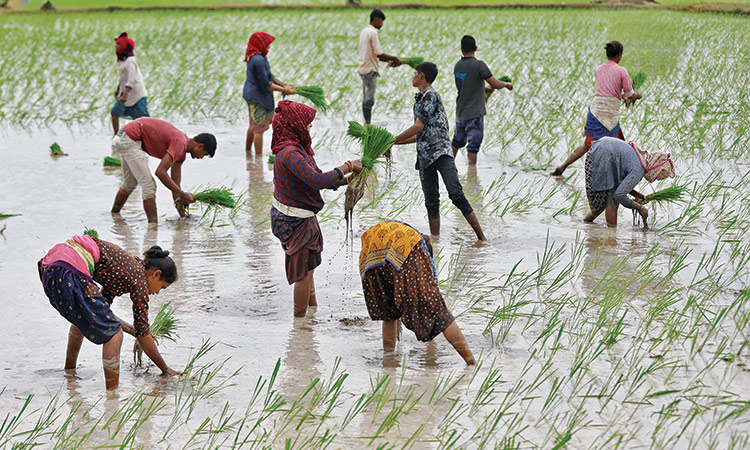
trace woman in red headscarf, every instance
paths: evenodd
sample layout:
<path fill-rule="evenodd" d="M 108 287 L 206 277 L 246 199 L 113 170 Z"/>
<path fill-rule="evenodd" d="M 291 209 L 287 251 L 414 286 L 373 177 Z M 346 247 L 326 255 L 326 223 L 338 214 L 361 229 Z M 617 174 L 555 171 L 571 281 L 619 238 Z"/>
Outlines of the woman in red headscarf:
<path fill-rule="evenodd" d="M 353 171 L 358 172 L 362 170 L 361 160 L 349 161 L 327 172 L 322 172 L 316 164 L 309 131 L 317 110 L 299 103 L 283 100 L 276 107 L 273 123 L 272 152 L 275 156 L 274 165 L 274 195 L 272 200 L 271 219 L 272 232 L 279 239 L 286 254 L 286 273 L 289 284 L 294 284 L 294 317 L 304 317 L 308 307 L 317 305 L 312 272 L 321 262 L 321 253 L 323 249 L 323 239 L 316 215 L 325 205 L 319 190 L 326 189 L 335 189 L 347 183 L 351 177 L 344 176 Z"/>
<path fill-rule="evenodd" d="M 116 45 L 116 52 L 119 76 L 119 83 L 115 95 L 116 100 L 111 112 L 114 135 L 119 132 L 119 117 L 128 117 L 134 120 L 141 117 L 149 117 L 147 101 L 147 93 L 141 72 L 134 54 L 134 41 L 128 37 L 127 32 L 123 32 L 115 39 Z"/>
<path fill-rule="evenodd" d="M 276 39 L 271 35 L 264 32 L 255 32 L 250 37 L 245 54 L 246 70 L 246 79 L 243 90 L 243 97 L 247 103 L 250 119 L 246 140 L 246 151 L 250 151 L 253 141 L 255 145 L 256 154 L 262 154 L 262 135 L 269 127 L 273 118 L 274 102 L 273 91 L 283 92 L 286 96 L 292 94 L 291 86 L 284 83 L 277 79 L 271 72 L 267 57 L 270 45 Z"/>

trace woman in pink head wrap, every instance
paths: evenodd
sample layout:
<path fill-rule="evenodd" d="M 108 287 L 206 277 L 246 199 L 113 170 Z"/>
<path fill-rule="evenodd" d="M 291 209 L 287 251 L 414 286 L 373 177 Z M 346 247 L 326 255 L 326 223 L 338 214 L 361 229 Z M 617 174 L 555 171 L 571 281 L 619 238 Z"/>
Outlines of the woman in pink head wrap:
<path fill-rule="evenodd" d="M 644 196 L 633 189 L 644 177 L 650 182 L 676 176 L 674 166 L 668 153 L 660 152 L 645 152 L 632 142 L 625 142 L 615 137 L 602 137 L 592 143 L 592 149 L 588 152 L 585 164 L 585 175 L 586 191 L 591 211 L 583 220 L 590 223 L 604 210 L 607 224 L 613 227 L 617 226 L 617 211 L 620 204 L 639 213 L 645 222 L 649 212 L 642 203 Z M 628 195 L 632 195 L 637 201 L 633 201 Z"/>
<path fill-rule="evenodd" d="M 128 117 L 134 120 L 141 117 L 149 117 L 147 97 L 147 93 L 141 72 L 134 54 L 135 42 L 128 36 L 128 32 L 122 32 L 115 40 L 119 79 L 119 83 L 115 93 L 116 100 L 111 111 L 112 123 L 114 134 L 119 133 L 119 117 Z"/>
<path fill-rule="evenodd" d="M 275 39 L 272 35 L 264 32 L 256 32 L 251 35 L 245 52 L 246 72 L 246 79 L 243 89 L 243 97 L 247 103 L 250 121 L 246 138 L 246 151 L 250 151 L 254 142 L 256 154 L 262 154 L 263 134 L 270 126 L 274 113 L 274 104 L 273 91 L 278 91 L 290 96 L 293 92 L 290 86 L 277 79 L 271 72 L 267 57 L 270 46 Z"/>

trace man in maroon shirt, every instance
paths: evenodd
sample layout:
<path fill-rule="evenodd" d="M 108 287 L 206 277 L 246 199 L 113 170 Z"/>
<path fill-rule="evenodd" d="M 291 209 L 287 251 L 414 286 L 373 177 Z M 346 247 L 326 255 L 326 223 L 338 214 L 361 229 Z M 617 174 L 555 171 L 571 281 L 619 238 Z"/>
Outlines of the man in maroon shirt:
<path fill-rule="evenodd" d="M 132 121 L 119 130 L 112 143 L 113 150 L 121 154 L 123 181 L 118 191 L 111 212 L 119 213 L 127 199 L 137 185 L 141 186 L 144 209 L 149 222 L 157 222 L 156 193 L 156 184 L 148 169 L 148 154 L 161 160 L 155 172 L 160 181 L 171 191 L 180 216 L 185 216 L 183 206 L 194 202 L 192 195 L 183 191 L 180 186 L 182 165 L 188 152 L 193 159 L 200 159 L 206 156 L 214 157 L 216 146 L 216 139 L 212 134 L 203 133 L 191 138 L 166 121 L 157 118 L 145 117 Z"/>

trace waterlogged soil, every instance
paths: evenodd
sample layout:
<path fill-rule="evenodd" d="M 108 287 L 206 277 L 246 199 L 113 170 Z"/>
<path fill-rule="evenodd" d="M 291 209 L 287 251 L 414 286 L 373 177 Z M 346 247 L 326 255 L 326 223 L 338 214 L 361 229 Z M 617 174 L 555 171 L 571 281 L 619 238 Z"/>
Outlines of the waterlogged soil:
<path fill-rule="evenodd" d="M 329 205 L 322 214 L 321 225 L 325 242 L 322 265 L 314 272 L 319 306 L 302 319 L 292 319 L 292 290 L 284 277 L 284 255 L 269 226 L 267 197 L 272 191 L 272 165 L 267 163 L 268 143 L 262 157 L 244 152 L 244 129 L 207 125 L 177 124 L 190 135 L 207 130 L 216 134 L 219 144 L 216 158 L 185 162 L 182 183 L 187 188 L 210 184 L 231 185 L 249 201 L 233 219 L 221 212 L 211 228 L 196 210 L 189 219 L 180 219 L 171 204 L 169 192 L 160 184 L 158 193 L 159 225 L 148 225 L 136 191 L 119 216 L 108 212 L 120 179 L 120 170 L 102 167 L 103 157 L 110 155 L 108 130 L 101 127 L 3 130 L 3 175 L 0 179 L 3 212 L 22 214 L 3 221 L 0 239 L 0 281 L 4 313 L 0 317 L 4 351 L 0 353 L 0 384 L 3 388 L 1 414 L 17 412 L 20 400 L 33 393 L 35 404 L 44 405 L 55 394 L 70 404 L 97 405 L 104 395 L 100 348 L 85 342 L 75 374 L 63 372 L 67 324 L 47 302 L 36 272 L 36 263 L 51 246 L 90 227 L 136 256 L 154 244 L 169 249 L 180 271 L 180 280 L 150 299 L 151 311 L 170 301 L 180 324 L 178 342 L 164 342 L 160 348 L 168 364 L 179 371 L 204 340 L 218 343 L 209 357 L 227 361 L 224 377 L 241 368 L 227 388 L 196 406 L 195 417 L 211 416 L 227 401 L 239 406 L 248 401 L 258 377 L 269 377 L 278 359 L 282 362 L 277 384 L 283 397 L 291 402 L 315 377 L 329 377 L 336 364 L 347 373 L 346 390 L 355 393 L 367 392 L 378 373 L 404 377 L 402 383 L 430 388 L 442 373 L 465 374 L 456 391 L 465 390 L 471 371 L 441 336 L 426 345 L 406 331 L 394 354 L 381 351 L 379 324 L 368 319 L 357 270 L 361 231 L 378 222 L 382 209 L 355 215 L 352 240 L 347 238 L 341 191 L 324 193 Z M 546 245 L 566 246 L 582 240 L 585 263 L 600 259 L 599 276 L 624 255 L 626 267 L 645 255 L 656 242 L 669 247 L 673 242 L 660 240 L 656 233 L 632 225 L 629 211 L 620 213 L 621 226 L 616 231 L 600 224 L 586 225 L 580 221 L 583 211 L 553 219 L 538 210 L 502 219 L 479 213 L 488 241 L 480 246 L 462 217 L 447 201 L 443 204 L 442 235 L 435 243 L 441 278 L 448 278 L 463 266 L 447 298 L 474 353 L 486 364 L 500 369 L 503 380 L 513 382 L 526 363 L 535 334 L 516 329 L 498 346 L 483 332 L 487 320 L 479 314 L 467 311 L 472 283 L 496 284 L 514 270 L 534 269 Z M 427 231 L 414 163 L 414 151 L 408 147 L 396 150 L 390 171 L 380 169 L 381 184 L 395 182 L 394 196 L 411 205 L 395 217 Z M 171 398 L 179 388 L 176 380 L 163 377 L 150 362 L 136 368 L 131 355 L 132 338 L 124 337 L 119 399 L 138 393 Z M 520 187 L 548 176 L 543 173 L 518 171 L 482 154 L 476 171 L 468 169 L 463 155 L 456 160 L 468 197 L 507 171 L 517 172 L 513 184 Z M 355 156 L 355 145 L 341 137 L 330 147 L 317 147 L 316 160 L 325 170 Z M 155 415 L 138 435 L 136 446 L 163 446 L 159 432 L 171 419 L 171 414 Z M 394 442 L 407 438 L 426 420 L 424 411 L 402 417 Z M 324 118 L 314 125 L 314 140 L 324 133 L 344 136 L 344 123 Z M 342 434 L 350 439 L 373 434 L 375 425 L 364 419 L 357 429 Z M 592 290 L 596 280 L 586 277 L 568 287 L 583 297 Z M 132 319 L 128 297 L 113 302 L 116 315 Z M 710 239 L 694 239 L 694 257 L 715 245 Z M 733 386 L 739 389 L 750 387 L 748 373 L 738 369 Z M 56 141 L 69 156 L 51 158 L 47 147 Z M 104 415 L 122 406 L 111 398 L 102 404 Z M 553 364 L 568 368 L 571 356 L 560 353 Z M 424 436 L 436 433 L 437 418 L 430 418 Z M 104 432 L 91 443 L 104 444 L 110 441 Z M 667 269 L 665 259 L 654 266 L 655 271 Z M 645 444 L 649 439 L 634 437 L 635 442 Z M 431 447 L 437 443 L 421 442 L 418 446 Z M 490 296 L 481 305 L 494 303 Z"/>
<path fill-rule="evenodd" d="M 260 423 L 252 437 L 263 447 L 325 447 L 477 448 L 481 447 L 568 448 L 745 448 L 749 446 L 748 298 L 750 241 L 748 117 L 745 46 L 747 27 L 738 18 L 657 12 L 487 11 L 404 11 L 390 15 L 382 36 L 390 54 L 431 57 L 442 70 L 436 84 L 452 122 L 456 95 L 449 69 L 458 58 L 456 44 L 468 29 L 482 35 L 480 54 L 497 75 L 512 74 L 516 89 L 495 93 L 488 104 L 485 139 L 477 168 L 468 168 L 463 151 L 457 159 L 459 177 L 489 240 L 481 246 L 441 185 L 442 236 L 434 241 L 440 287 L 481 366 L 468 369 L 442 336 L 423 344 L 406 330 L 394 354 L 381 351 L 380 325 L 367 316 L 357 266 L 362 232 L 382 219 L 396 219 L 428 231 L 413 145 L 394 149 L 392 164 L 377 167 L 379 183 L 356 206 L 351 235 L 346 230 L 343 190 L 323 192 L 326 206 L 319 215 L 325 243 L 322 265 L 314 272 L 319 306 L 302 319 L 292 318 L 292 290 L 284 276 L 284 255 L 268 224 L 274 173 L 268 161 L 270 132 L 262 156 L 244 152 L 246 109 L 238 94 L 244 75 L 241 57 L 250 27 L 278 30 L 270 63 L 281 80 L 324 86 L 334 109 L 317 117 L 312 130 L 317 162 L 325 171 L 361 153 L 358 145 L 344 136 L 348 120 L 359 119 L 361 87 L 351 64 L 363 18 L 351 12 L 151 13 L 4 17 L 9 45 L 0 48 L 5 89 L 0 89 L 0 213 L 21 215 L 0 221 L 0 334 L 0 417 L 18 414 L 29 395 L 34 397 L 11 436 L 0 427 L 0 445 L 22 441 L 153 448 L 230 447 L 243 418 L 254 424 L 264 401 L 252 401 L 261 376 L 266 387 L 280 362 L 273 387 L 287 403 Z M 205 342 L 215 345 L 195 363 L 204 369 L 205 391 L 196 370 L 186 379 L 166 378 L 147 360 L 141 368 L 132 363 L 132 337 L 124 337 L 118 395 L 105 397 L 100 348 L 85 342 L 75 374 L 63 371 L 68 326 L 45 298 L 35 265 L 48 249 L 89 227 L 136 256 L 156 244 L 172 251 L 181 279 L 150 299 L 151 311 L 168 302 L 177 310 L 179 340 L 159 344 L 168 365 L 182 371 Z M 124 19 L 132 24 L 154 114 L 169 120 L 190 135 L 210 130 L 219 142 L 216 158 L 186 161 L 182 184 L 188 191 L 207 185 L 230 185 L 245 201 L 235 215 L 177 217 L 169 191 L 158 183 L 159 224 L 147 224 L 137 190 L 119 216 L 109 213 L 122 174 L 101 164 L 110 153 L 111 130 L 106 123 L 115 71 L 109 41 Z M 638 189 L 646 193 L 677 183 L 687 187 L 684 203 L 650 207 L 649 230 L 633 224 L 629 209 L 620 211 L 618 229 L 581 222 L 587 211 L 581 160 L 560 179 L 546 174 L 582 141 L 584 114 L 593 93 L 593 69 L 604 60 L 599 45 L 614 36 L 627 44 L 623 66 L 648 73 L 643 100 L 622 115 L 625 134 L 646 148 L 671 152 L 678 178 Z M 384 69 L 378 88 L 374 121 L 396 133 L 411 124 L 410 68 Z M 353 416 L 348 413 L 388 375 L 393 387 Z M 69 55 L 74 63 L 58 65 L 59 50 L 71 42 L 87 44 Z M 112 305 L 116 314 L 131 321 L 130 300 L 122 296 Z M 325 23 L 339 32 L 321 37 L 321 31 L 297 23 Z M 26 433 L 51 410 L 38 438 Z M 49 146 L 55 141 L 68 156 L 50 157 Z M 312 393 L 333 392 L 333 402 L 317 400 Z M 673 42 L 689 42 L 686 52 L 674 52 Z M 226 404 L 232 426 L 220 427 Z M 145 414 L 150 402 L 162 402 L 152 415 Z M 731 52 L 700 52 L 699 48 L 736 49 Z M 184 59 L 182 47 L 201 49 Z M 340 392 L 331 384 L 345 374 Z M 59 434 L 68 416 L 73 426 Z M 414 23 L 433 24 L 417 31 Z"/>

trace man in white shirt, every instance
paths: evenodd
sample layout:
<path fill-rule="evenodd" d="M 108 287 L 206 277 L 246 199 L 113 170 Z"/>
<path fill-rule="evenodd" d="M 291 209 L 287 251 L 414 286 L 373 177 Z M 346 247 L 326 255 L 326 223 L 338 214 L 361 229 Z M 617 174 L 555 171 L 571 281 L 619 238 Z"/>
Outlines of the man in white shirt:
<path fill-rule="evenodd" d="M 113 128 L 116 135 L 119 130 L 119 117 L 129 117 L 134 120 L 141 117 L 149 117 L 147 98 L 147 93 L 141 72 L 134 54 L 134 42 L 126 32 L 115 38 L 118 63 L 119 82 L 115 95 L 116 101 L 111 111 Z"/>
<path fill-rule="evenodd" d="M 398 57 L 384 54 L 380 46 L 378 31 L 383 25 L 385 18 L 384 13 L 378 9 L 374 9 L 370 15 L 370 23 L 361 31 L 359 39 L 359 66 L 358 71 L 363 81 L 363 112 L 366 125 L 371 122 L 371 116 L 374 100 L 377 81 L 379 74 L 379 61 L 388 62 L 393 68 L 402 64 Z"/>

